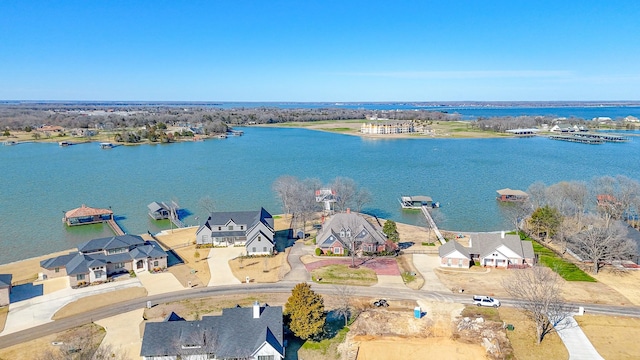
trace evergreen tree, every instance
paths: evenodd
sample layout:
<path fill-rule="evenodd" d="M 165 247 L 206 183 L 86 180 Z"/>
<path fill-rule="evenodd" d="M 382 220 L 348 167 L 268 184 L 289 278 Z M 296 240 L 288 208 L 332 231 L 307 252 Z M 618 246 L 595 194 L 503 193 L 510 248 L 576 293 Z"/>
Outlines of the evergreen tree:
<path fill-rule="evenodd" d="M 392 220 L 387 220 L 384 224 L 383 228 L 383 232 L 387 237 L 388 239 L 393 241 L 394 242 L 398 242 L 399 240 L 399 235 L 397 229 L 397 224 Z"/>
<path fill-rule="evenodd" d="M 292 294 L 289 298 L 285 306 L 285 315 L 287 315 L 289 323 L 289 329 L 298 337 L 305 340 L 320 334 L 323 330 L 325 322 L 326 315 L 324 311 L 324 305 L 322 296 L 316 293 L 312 290 L 309 284 L 305 283 L 299 283 L 292 290 Z"/>

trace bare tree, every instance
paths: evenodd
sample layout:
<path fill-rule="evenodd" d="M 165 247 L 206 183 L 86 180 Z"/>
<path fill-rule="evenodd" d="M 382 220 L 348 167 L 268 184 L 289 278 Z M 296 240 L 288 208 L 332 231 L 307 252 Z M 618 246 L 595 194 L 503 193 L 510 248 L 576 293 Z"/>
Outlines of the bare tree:
<path fill-rule="evenodd" d="M 357 212 L 361 212 L 364 205 L 370 202 L 371 200 L 371 194 L 369 190 L 365 188 L 361 188 L 359 189 L 358 189 L 354 197 L 354 201 L 355 209 Z"/>
<path fill-rule="evenodd" d="M 591 216 L 589 219 L 589 225 L 585 226 L 580 232 L 568 239 L 570 248 L 577 254 L 585 259 L 593 262 L 593 273 L 597 274 L 603 262 L 609 262 L 615 260 L 627 259 L 631 256 L 636 253 L 636 246 L 632 239 L 626 238 L 626 227 L 619 221 L 610 221 L 607 214 L 603 217 Z"/>
<path fill-rule="evenodd" d="M 512 276 L 504 280 L 502 284 L 505 289 L 510 295 L 519 300 L 515 305 L 524 310 L 529 318 L 535 323 L 537 344 L 540 344 L 546 335 L 554 331 L 554 326 L 569 315 L 568 309 L 560 294 L 562 281 L 558 275 L 549 269 L 544 267 L 534 266 L 533 268 L 518 270 L 513 270 Z"/>
<path fill-rule="evenodd" d="M 273 184 L 272 187 L 274 191 L 282 203 L 283 209 L 286 214 L 291 214 L 296 200 L 297 192 L 300 186 L 300 181 L 296 177 L 289 175 L 284 175 L 276 179 Z"/>
<path fill-rule="evenodd" d="M 580 218 L 587 208 L 589 193 L 587 186 L 584 182 L 573 181 L 569 182 L 562 182 L 549 186 L 546 191 L 547 204 L 559 210 L 562 215 Z"/>
<path fill-rule="evenodd" d="M 353 179 L 342 177 L 336 177 L 330 186 L 332 190 L 336 193 L 336 201 L 335 203 L 336 207 L 340 209 L 340 211 L 345 211 L 351 205 L 352 205 L 358 189 L 357 185 Z"/>
<path fill-rule="evenodd" d="M 533 210 L 532 204 L 528 201 L 522 202 L 511 202 L 500 204 L 500 210 L 505 216 L 513 225 L 517 232 L 522 231 L 523 220 L 530 216 Z"/>
<path fill-rule="evenodd" d="M 631 213 L 637 213 L 640 203 L 640 185 L 637 181 L 621 175 L 614 177 L 606 176 L 594 179 L 592 183 L 593 198 L 597 199 L 597 211 L 612 220 L 621 220 Z"/>
<path fill-rule="evenodd" d="M 533 209 L 539 208 L 547 204 L 546 191 L 546 186 L 541 182 L 536 182 L 531 184 L 527 190 L 527 192 L 529 195 L 529 200 Z"/>
<path fill-rule="evenodd" d="M 342 285 L 340 286 L 335 286 L 336 293 L 336 297 L 337 305 L 335 311 L 337 315 L 344 317 L 346 327 L 348 325 L 348 321 L 352 313 L 352 307 L 353 309 L 352 301 L 354 293 L 354 288 Z"/>

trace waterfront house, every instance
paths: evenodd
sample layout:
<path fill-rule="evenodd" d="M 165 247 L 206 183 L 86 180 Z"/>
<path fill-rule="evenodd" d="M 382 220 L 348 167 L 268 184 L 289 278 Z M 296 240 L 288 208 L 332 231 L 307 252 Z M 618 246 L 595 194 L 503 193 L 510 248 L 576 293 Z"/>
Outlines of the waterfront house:
<path fill-rule="evenodd" d="M 71 252 L 65 255 L 51 258 L 41 261 L 40 265 L 43 270 L 41 278 L 44 279 L 68 276 L 72 287 L 80 285 L 107 281 L 109 277 L 120 273 L 164 270 L 167 266 L 167 254 L 156 242 L 146 241 L 139 236 L 126 234 L 126 235 L 95 239 L 79 244 L 77 252 Z"/>
<path fill-rule="evenodd" d="M 333 215 L 327 219 L 320 229 L 316 238 L 317 247 L 321 250 L 323 254 L 347 254 L 352 250 L 372 253 L 376 253 L 393 250 L 395 248 L 394 244 L 387 240 L 380 226 L 372 224 L 359 214 L 348 211 L 345 213 L 338 213 Z"/>
<path fill-rule="evenodd" d="M 216 212 L 212 212 L 204 224 L 200 226 L 196 233 L 196 244 L 203 245 L 209 244 L 215 247 L 224 246 L 244 246 L 248 255 L 261 255 L 272 254 L 275 247 L 274 236 L 275 232 L 273 219 L 270 213 L 262 207 L 259 211 Z"/>
<path fill-rule="evenodd" d="M 520 202 L 528 200 L 528 194 L 521 190 L 515 190 L 506 188 L 504 189 L 497 190 L 498 195 L 497 200 L 504 202 Z"/>
<path fill-rule="evenodd" d="M 270 360 L 283 359 L 285 355 L 282 307 L 265 305 L 261 306 L 256 302 L 250 307 L 244 307 L 224 308 L 220 316 L 203 316 L 202 320 L 186 321 L 173 313 L 161 322 L 146 322 L 144 331 L 140 355 L 144 360 L 211 359 L 229 359 Z"/>
<path fill-rule="evenodd" d="M 453 240 L 449 241 L 439 248 L 440 266 L 445 267 L 469 267 L 473 262 L 481 266 L 487 266 L 501 268 L 505 268 L 512 267 L 517 268 L 533 266 L 535 263 L 535 256 L 531 241 L 522 241 L 518 235 L 501 233 L 481 233 L 471 234 L 468 248 Z"/>
<path fill-rule="evenodd" d="M 0 306 L 4 306 L 9 305 L 10 301 L 10 295 L 12 287 L 12 274 L 0 274 Z"/>
<path fill-rule="evenodd" d="M 66 212 L 62 220 L 69 226 L 88 224 L 105 222 L 106 221 L 113 220 L 113 211 L 109 209 L 92 208 L 87 206 L 83 204 L 80 208 L 77 208 Z"/>
<path fill-rule="evenodd" d="M 451 240 L 440 246 L 438 250 L 440 259 L 440 267 L 446 267 L 469 268 L 471 264 L 471 257 L 467 248 L 466 248 L 461 244 L 454 240 Z"/>
<path fill-rule="evenodd" d="M 472 261 L 478 262 L 480 266 L 487 266 L 503 268 L 512 267 L 516 267 L 533 266 L 535 259 L 532 242 L 520 240 L 519 235 L 511 234 L 506 234 L 504 231 L 500 233 L 480 233 L 470 236 L 469 247 L 468 251 L 471 257 Z"/>

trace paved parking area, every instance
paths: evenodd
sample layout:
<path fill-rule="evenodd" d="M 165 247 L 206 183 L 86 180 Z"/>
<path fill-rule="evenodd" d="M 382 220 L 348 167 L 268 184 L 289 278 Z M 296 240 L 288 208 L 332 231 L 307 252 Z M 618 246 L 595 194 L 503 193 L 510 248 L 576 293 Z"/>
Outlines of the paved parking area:
<path fill-rule="evenodd" d="M 229 247 L 225 248 L 212 248 L 209 253 L 208 260 L 211 277 L 208 286 L 232 285 L 241 283 L 233 274 L 229 266 L 228 261 L 243 254 L 246 249 L 243 247 Z"/>
<path fill-rule="evenodd" d="M 51 318 L 58 310 L 67 304 L 80 298 L 132 287 L 142 286 L 141 282 L 136 278 L 124 280 L 76 289 L 67 288 L 53 293 L 35 297 L 30 299 L 10 304 L 7 318 L 4 329 L 0 335 L 4 335 L 47 323 L 52 321 Z"/>
<path fill-rule="evenodd" d="M 145 271 L 137 274 L 138 279 L 140 280 L 142 284 L 147 290 L 149 296 L 173 291 L 184 290 L 185 288 L 176 278 L 172 273 L 168 272 L 157 273 L 153 274 Z"/>
<path fill-rule="evenodd" d="M 126 359 L 140 359 L 141 341 L 142 334 L 140 333 L 143 320 L 143 315 L 144 309 L 138 309 L 132 311 L 96 321 L 94 322 L 101 326 L 106 330 L 106 334 L 100 346 L 103 347 L 110 346 L 112 350 L 117 350 L 126 353 Z"/>
<path fill-rule="evenodd" d="M 434 269 L 438 268 L 440 263 L 439 255 L 435 254 L 413 254 L 413 262 L 415 267 L 425 280 L 422 290 L 444 292 L 451 292 L 438 278 L 434 271 Z"/>

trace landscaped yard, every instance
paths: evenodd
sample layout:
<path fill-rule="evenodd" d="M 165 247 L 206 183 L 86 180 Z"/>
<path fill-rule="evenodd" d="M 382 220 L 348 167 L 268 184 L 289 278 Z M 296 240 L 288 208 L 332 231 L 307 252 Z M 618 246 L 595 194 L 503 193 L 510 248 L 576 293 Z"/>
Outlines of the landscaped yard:
<path fill-rule="evenodd" d="M 369 286 L 377 283 L 377 277 L 375 271 L 364 267 L 352 268 L 346 265 L 338 264 L 329 265 L 318 268 L 311 271 L 311 275 L 313 280 L 318 282 L 334 284 L 355 285 Z"/>
<path fill-rule="evenodd" d="M 541 264 L 550 268 L 557 273 L 564 279 L 568 281 L 578 281 L 595 282 L 597 281 L 574 264 L 560 257 L 556 253 L 534 241 L 532 241 L 534 251 L 538 256 Z"/>

